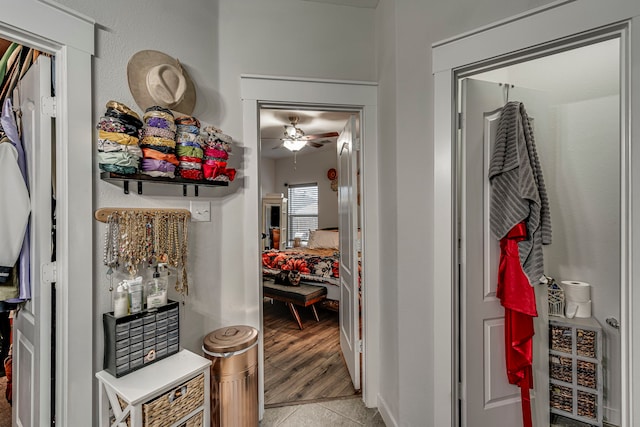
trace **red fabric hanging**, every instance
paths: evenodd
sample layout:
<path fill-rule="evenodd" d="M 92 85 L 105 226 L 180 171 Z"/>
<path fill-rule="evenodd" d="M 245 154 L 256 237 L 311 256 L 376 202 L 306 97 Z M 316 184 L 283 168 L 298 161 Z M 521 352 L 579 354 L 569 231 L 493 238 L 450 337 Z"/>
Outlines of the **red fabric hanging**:
<path fill-rule="evenodd" d="M 526 224 L 519 222 L 500 242 L 501 251 L 498 278 L 497 296 L 500 300 L 505 310 L 505 342 L 507 374 L 509 382 L 521 388 L 523 423 L 524 427 L 532 427 L 532 423 L 529 390 L 533 387 L 532 364 L 532 339 L 534 334 L 533 317 L 537 317 L 535 292 L 522 268 L 519 257 L 518 242 L 527 238 Z"/>

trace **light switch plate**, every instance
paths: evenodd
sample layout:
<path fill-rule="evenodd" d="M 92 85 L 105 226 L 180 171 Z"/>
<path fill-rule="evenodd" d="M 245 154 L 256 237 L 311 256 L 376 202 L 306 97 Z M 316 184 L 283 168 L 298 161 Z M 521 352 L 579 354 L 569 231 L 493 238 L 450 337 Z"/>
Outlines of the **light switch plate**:
<path fill-rule="evenodd" d="M 211 222 L 211 207 L 209 201 L 190 201 L 190 207 L 189 209 L 191 213 L 191 220 L 195 222 Z"/>

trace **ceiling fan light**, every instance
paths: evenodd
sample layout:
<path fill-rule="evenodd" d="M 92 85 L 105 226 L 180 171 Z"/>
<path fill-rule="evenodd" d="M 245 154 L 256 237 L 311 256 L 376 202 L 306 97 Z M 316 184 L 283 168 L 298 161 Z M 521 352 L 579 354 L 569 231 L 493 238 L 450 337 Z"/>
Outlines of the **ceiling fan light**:
<path fill-rule="evenodd" d="M 301 149 L 307 144 L 307 141 L 301 140 L 284 140 L 283 143 L 284 147 L 293 152 L 299 151 Z"/>
<path fill-rule="evenodd" d="M 297 135 L 297 130 L 295 127 L 291 126 L 287 126 L 285 129 L 285 135 L 291 138 L 295 138 Z"/>

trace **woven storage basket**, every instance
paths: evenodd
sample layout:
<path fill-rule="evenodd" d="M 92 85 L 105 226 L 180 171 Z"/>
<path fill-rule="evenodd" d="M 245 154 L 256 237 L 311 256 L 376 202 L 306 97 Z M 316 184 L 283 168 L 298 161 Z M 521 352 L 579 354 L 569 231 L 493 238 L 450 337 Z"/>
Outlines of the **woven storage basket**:
<path fill-rule="evenodd" d="M 596 332 L 592 330 L 582 329 L 576 329 L 576 353 L 580 356 L 595 358 L 596 356 Z"/>
<path fill-rule="evenodd" d="M 143 426 L 148 427 L 164 427 L 169 426 L 196 409 L 204 403 L 204 374 L 200 375 L 147 403 L 143 404 Z M 199 424 L 193 424 L 194 426 Z"/>
<path fill-rule="evenodd" d="M 551 384 L 550 387 L 550 403 L 553 408 L 564 411 L 570 414 L 573 412 L 573 392 L 571 388 L 559 385 Z"/>
<path fill-rule="evenodd" d="M 581 386 L 590 388 L 595 390 L 597 387 L 596 375 L 597 373 L 597 365 L 591 362 L 580 360 L 578 360 L 576 364 L 577 372 L 577 384 Z"/>
<path fill-rule="evenodd" d="M 195 415 L 190 418 L 182 425 L 179 427 L 203 427 L 203 412 L 201 411 Z"/>
<path fill-rule="evenodd" d="M 597 395 L 583 391 L 579 390 L 577 392 L 577 415 L 588 418 L 597 419 Z"/>
<path fill-rule="evenodd" d="M 572 353 L 572 328 L 563 326 L 555 325 L 551 325 L 551 332 L 550 334 L 551 346 L 550 346 L 552 350 L 558 351 L 570 354 Z"/>
<path fill-rule="evenodd" d="M 552 355 L 550 357 L 550 377 L 553 379 L 566 382 L 568 383 L 572 383 L 573 377 L 573 368 L 572 364 L 573 362 L 571 358 Z"/>

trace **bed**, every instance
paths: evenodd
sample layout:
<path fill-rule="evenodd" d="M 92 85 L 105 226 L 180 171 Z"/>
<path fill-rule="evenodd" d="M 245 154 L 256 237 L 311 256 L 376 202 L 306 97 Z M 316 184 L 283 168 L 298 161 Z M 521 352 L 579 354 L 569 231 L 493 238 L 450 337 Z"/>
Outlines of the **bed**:
<path fill-rule="evenodd" d="M 338 232 L 331 230 L 314 230 L 310 232 L 307 246 L 283 250 L 269 249 L 263 251 L 262 258 L 263 277 L 267 279 L 274 278 L 284 271 L 296 270 L 300 272 L 302 282 L 322 285 L 327 287 L 327 299 L 339 300 L 339 286 L 340 282 L 339 271 Z"/>
<path fill-rule="evenodd" d="M 294 249 L 282 250 L 270 249 L 264 251 L 262 257 L 263 275 L 266 277 L 275 277 L 282 271 L 296 270 L 300 272 L 302 281 L 309 282 L 317 282 L 325 284 L 339 285 L 339 254 L 337 250 L 328 248 L 292 248 Z"/>

